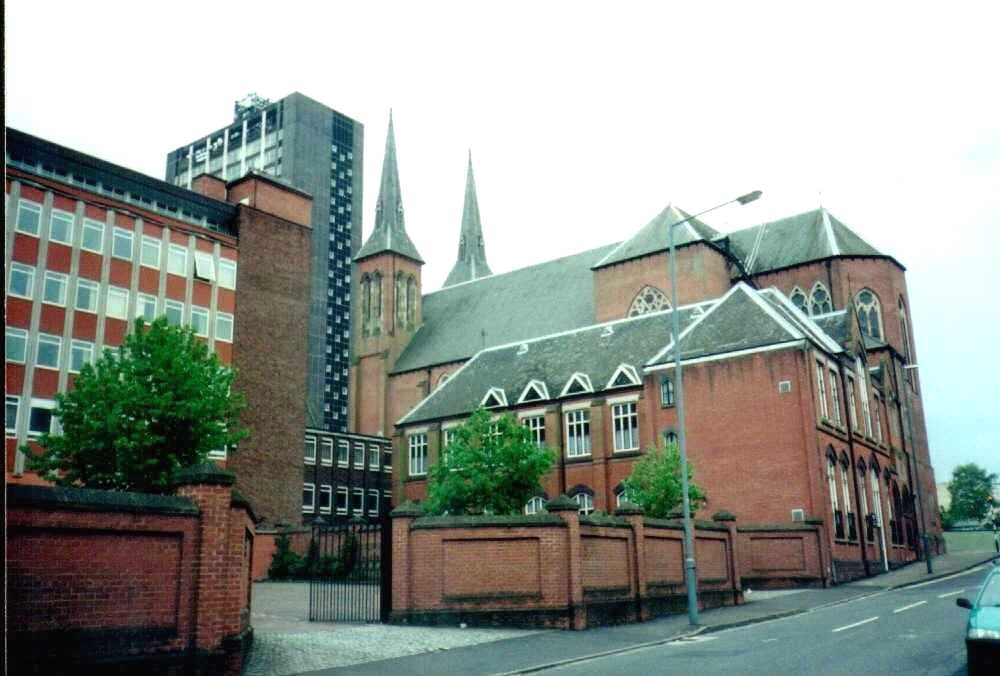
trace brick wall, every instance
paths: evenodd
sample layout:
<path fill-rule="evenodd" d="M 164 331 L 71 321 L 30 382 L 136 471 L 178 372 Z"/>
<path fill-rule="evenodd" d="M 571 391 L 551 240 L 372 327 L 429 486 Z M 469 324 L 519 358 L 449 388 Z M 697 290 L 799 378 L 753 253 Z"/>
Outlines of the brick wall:
<path fill-rule="evenodd" d="M 640 621 L 664 613 L 683 611 L 686 605 L 682 550 L 682 523 L 644 518 L 639 510 L 620 510 L 618 516 L 580 517 L 574 502 L 564 497 L 549 503 L 550 513 L 529 516 L 419 517 L 419 510 L 405 505 L 393 514 L 393 582 L 392 621 L 397 622 L 532 626 L 580 629 L 605 624 Z M 696 544 L 699 569 L 699 600 L 702 608 L 742 602 L 739 559 L 735 551 L 736 531 L 731 522 L 698 522 Z"/>
<path fill-rule="evenodd" d="M 738 527 L 737 545 L 740 551 L 740 573 L 745 588 L 772 588 L 793 586 L 825 586 L 825 580 L 821 554 L 822 530 L 818 525 L 794 525 L 758 527 Z"/>
<path fill-rule="evenodd" d="M 297 524 L 301 521 L 302 443 L 306 420 L 305 398 L 307 358 L 306 349 L 310 275 L 308 271 L 311 247 L 311 229 L 241 205 L 239 211 L 241 257 L 237 283 L 241 300 L 235 309 L 234 361 L 237 371 L 234 389 L 246 396 L 247 408 L 242 419 L 250 434 L 231 455 L 227 464 L 237 475 L 237 489 L 249 499 L 262 517 L 271 523 Z"/>
<path fill-rule="evenodd" d="M 232 475 L 214 468 L 182 477 L 175 496 L 30 486 L 7 486 L 7 612 L 9 661 L 16 669 L 41 671 L 68 664 L 113 664 L 135 660 L 158 664 L 186 663 L 199 656 L 210 671 L 237 674 L 242 663 L 242 646 L 250 635 L 250 574 L 255 526 L 246 505 L 231 489 Z"/>

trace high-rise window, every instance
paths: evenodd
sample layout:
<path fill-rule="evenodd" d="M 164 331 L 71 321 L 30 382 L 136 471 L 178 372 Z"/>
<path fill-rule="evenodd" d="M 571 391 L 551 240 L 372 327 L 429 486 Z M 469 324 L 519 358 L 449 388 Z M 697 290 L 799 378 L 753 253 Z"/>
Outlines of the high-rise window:
<path fill-rule="evenodd" d="M 317 446 L 315 437 L 307 436 L 304 440 L 304 464 L 314 465 L 316 462 L 316 446 Z"/>
<path fill-rule="evenodd" d="M 120 319 L 127 319 L 128 313 L 129 291 L 125 289 L 114 287 L 108 288 L 106 314 L 108 317 Z"/>
<path fill-rule="evenodd" d="M 160 265 L 161 247 L 161 240 L 147 236 L 142 236 L 141 251 L 140 261 L 141 265 L 159 270 Z"/>
<path fill-rule="evenodd" d="M 334 454 L 333 445 L 333 439 L 322 439 L 320 460 L 322 465 L 327 466 L 332 466 Z"/>
<path fill-rule="evenodd" d="M 635 450 L 639 449 L 638 418 L 636 401 L 612 405 L 612 416 L 614 436 L 614 451 L 620 451 Z"/>
<path fill-rule="evenodd" d="M 55 369 L 59 369 L 61 342 L 61 337 L 43 334 L 39 334 L 38 338 L 36 354 L 36 366 L 41 367 Z"/>
<path fill-rule="evenodd" d="M 66 244 L 71 244 L 74 218 L 73 214 L 55 209 L 52 209 L 50 217 L 50 228 L 49 237 L 50 241 L 58 242 Z"/>
<path fill-rule="evenodd" d="M 157 299 L 155 296 L 139 293 L 137 299 L 137 316 L 142 318 L 145 322 L 151 322 L 157 317 Z"/>
<path fill-rule="evenodd" d="M 192 306 L 191 311 L 191 326 L 197 336 L 207 337 L 209 332 L 209 313 L 208 309 L 196 306 Z"/>
<path fill-rule="evenodd" d="M 102 253 L 104 240 L 105 224 L 98 221 L 88 219 L 84 219 L 82 231 L 82 235 L 81 248 L 97 253 Z"/>
<path fill-rule="evenodd" d="M 14 296 L 26 298 L 32 298 L 34 287 L 34 277 L 35 271 L 33 267 L 17 263 L 11 263 L 10 268 L 10 275 L 8 287 L 8 294 Z"/>
<path fill-rule="evenodd" d="M 55 402 L 51 400 L 37 399 L 32 399 L 29 414 L 28 431 L 28 435 L 33 437 L 52 432 L 53 422 L 54 418 L 52 412 L 55 407 Z"/>
<path fill-rule="evenodd" d="M 237 262 L 220 257 L 218 265 L 218 282 L 219 286 L 229 289 L 235 289 L 237 273 Z"/>
<path fill-rule="evenodd" d="M 132 260 L 133 254 L 133 239 L 134 235 L 132 231 L 119 228 L 113 228 L 112 256 L 127 260 Z"/>
<path fill-rule="evenodd" d="M 182 303 L 170 300 L 165 300 L 165 315 L 169 325 L 178 326 L 183 323 L 183 315 L 184 307 Z"/>
<path fill-rule="evenodd" d="M 188 272 L 187 253 L 187 249 L 179 245 L 171 244 L 168 251 L 168 272 L 174 274 L 182 276 L 186 276 Z"/>
<path fill-rule="evenodd" d="M 339 467 L 349 467 L 349 456 L 350 446 L 348 442 L 344 440 L 339 440 L 337 446 L 337 463 Z"/>
<path fill-rule="evenodd" d="M 233 315 L 228 313 L 216 312 L 216 340 L 227 342 L 233 342 Z"/>
<path fill-rule="evenodd" d="M 65 306 L 66 302 L 67 282 L 68 279 L 66 275 L 60 273 L 49 271 L 45 272 L 43 291 L 43 302 L 50 304 L 61 306 Z"/>
<path fill-rule="evenodd" d="M 591 451 L 590 424 L 590 413 L 588 409 L 579 409 L 565 413 L 566 437 L 566 453 L 568 457 L 576 457 L 589 455 Z"/>
<path fill-rule="evenodd" d="M 20 400 L 19 396 L 5 395 L 5 436 L 15 436 L 16 430 L 19 414 L 19 408 Z"/>
<path fill-rule="evenodd" d="M 69 372 L 79 373 L 84 365 L 91 362 L 93 359 L 94 344 L 89 342 L 78 340 L 73 340 L 71 344 Z"/>
<path fill-rule="evenodd" d="M 28 332 L 22 329 L 11 327 L 5 327 L 5 360 L 16 363 L 25 363 L 26 359 Z"/>
<path fill-rule="evenodd" d="M 315 509 L 315 485 L 312 483 L 303 483 L 303 512 L 308 513 L 313 513 Z"/>
<path fill-rule="evenodd" d="M 41 205 L 23 199 L 19 201 L 16 219 L 16 229 L 21 232 L 38 237 L 39 229 L 41 214 Z"/>
<path fill-rule="evenodd" d="M 75 306 L 76 310 L 97 313 L 99 285 L 91 281 L 83 279 L 77 279 Z"/>

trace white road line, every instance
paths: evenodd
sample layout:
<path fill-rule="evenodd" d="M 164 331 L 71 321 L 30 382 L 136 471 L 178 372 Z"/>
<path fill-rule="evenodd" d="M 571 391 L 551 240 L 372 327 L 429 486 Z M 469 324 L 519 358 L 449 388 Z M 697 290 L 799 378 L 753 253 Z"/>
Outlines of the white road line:
<path fill-rule="evenodd" d="M 937 595 L 937 598 L 944 598 L 962 593 L 966 590 L 964 589 L 960 589 L 958 590 Z"/>
<path fill-rule="evenodd" d="M 927 602 L 926 600 L 922 600 L 902 607 L 894 610 L 893 613 L 898 613 L 926 604 Z"/>
<path fill-rule="evenodd" d="M 981 565 L 974 568 L 944 577 L 931 580 L 918 584 L 909 586 L 904 588 L 910 590 L 922 587 L 927 585 L 934 584 L 953 579 L 954 578 L 971 574 L 987 568 L 987 565 Z"/>
<path fill-rule="evenodd" d="M 836 633 L 872 622 L 879 619 L 878 615 L 852 624 L 851 624 L 837 628 L 832 630 L 832 633 Z"/>

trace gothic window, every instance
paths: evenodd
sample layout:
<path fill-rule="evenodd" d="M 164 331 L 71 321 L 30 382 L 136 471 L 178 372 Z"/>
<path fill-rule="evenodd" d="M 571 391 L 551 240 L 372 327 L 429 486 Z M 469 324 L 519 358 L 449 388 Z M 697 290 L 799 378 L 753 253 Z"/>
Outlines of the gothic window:
<path fill-rule="evenodd" d="M 632 317 L 670 308 L 670 304 L 665 294 L 657 288 L 650 286 L 645 286 L 639 292 L 633 300 L 629 311 L 628 316 Z"/>
<path fill-rule="evenodd" d="M 370 284 L 371 286 L 371 315 L 375 321 L 380 321 L 382 314 L 382 276 L 380 272 L 376 272 L 372 275 Z"/>
<path fill-rule="evenodd" d="M 363 323 L 366 327 L 371 318 L 371 304 L 372 300 L 371 295 L 372 290 L 371 281 L 367 274 L 362 276 L 361 283 L 361 295 L 363 303 Z"/>
<path fill-rule="evenodd" d="M 900 339 L 902 343 L 902 348 L 905 360 L 908 364 L 912 362 L 912 349 L 909 329 L 907 315 L 905 305 L 902 297 L 900 297 L 898 303 L 898 307 L 900 330 Z"/>
<path fill-rule="evenodd" d="M 790 299 L 794 305 L 804 313 L 808 315 L 809 313 L 808 304 L 809 306 L 808 300 L 804 292 L 798 287 L 794 287 L 790 295 Z"/>
<path fill-rule="evenodd" d="M 415 323 L 416 297 L 416 283 L 413 276 L 408 276 L 406 284 L 406 312 L 407 324 L 411 326 Z"/>
<path fill-rule="evenodd" d="M 833 310 L 831 298 L 829 293 L 825 286 L 820 282 L 816 282 L 812 290 L 809 307 L 810 306 L 810 315 L 817 315 L 832 312 Z"/>
<path fill-rule="evenodd" d="M 864 289 L 859 292 L 855 298 L 855 306 L 859 317 L 861 332 L 868 336 L 877 339 L 882 339 L 883 335 L 880 304 L 876 295 L 869 289 Z"/>
<path fill-rule="evenodd" d="M 397 274 L 395 281 L 395 305 L 396 325 L 401 327 L 405 326 L 407 314 L 406 299 L 406 282 L 405 277 L 401 274 Z"/>

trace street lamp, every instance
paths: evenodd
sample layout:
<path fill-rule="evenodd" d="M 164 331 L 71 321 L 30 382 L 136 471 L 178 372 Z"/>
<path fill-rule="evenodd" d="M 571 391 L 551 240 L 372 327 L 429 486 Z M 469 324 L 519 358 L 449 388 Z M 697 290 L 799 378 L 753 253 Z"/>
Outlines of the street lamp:
<path fill-rule="evenodd" d="M 734 203 L 744 205 L 757 200 L 763 193 L 757 190 L 680 220 L 667 226 L 668 236 L 670 281 L 671 285 L 671 335 L 674 353 L 674 382 L 675 404 L 677 412 L 677 434 L 680 453 L 684 536 L 685 577 L 686 583 L 689 624 L 697 626 L 698 622 L 697 580 L 692 521 L 690 511 L 689 486 L 685 424 L 681 354 L 678 343 L 680 334 L 677 289 L 676 255 L 674 235 L 674 228 L 707 213 Z"/>

